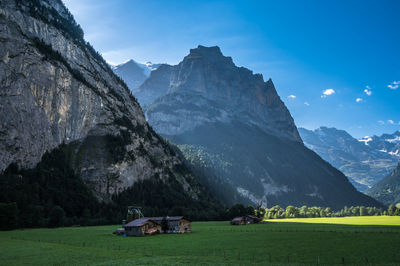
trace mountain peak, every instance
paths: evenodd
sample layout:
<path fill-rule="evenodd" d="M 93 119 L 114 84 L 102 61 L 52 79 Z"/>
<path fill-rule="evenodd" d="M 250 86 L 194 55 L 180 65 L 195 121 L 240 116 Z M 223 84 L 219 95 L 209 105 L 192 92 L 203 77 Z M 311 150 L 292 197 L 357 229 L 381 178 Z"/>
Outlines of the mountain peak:
<path fill-rule="evenodd" d="M 198 45 L 198 47 L 193 49 L 190 49 L 190 53 L 199 53 L 203 54 L 204 53 L 213 54 L 217 54 L 222 55 L 222 53 L 219 47 L 220 46 L 211 46 L 209 47 L 201 45 Z"/>
<path fill-rule="evenodd" d="M 190 51 L 189 55 L 185 57 L 186 61 L 188 59 L 198 59 L 205 58 L 210 61 L 218 61 L 218 62 L 226 60 L 229 63 L 233 63 L 232 58 L 230 57 L 224 56 L 219 46 L 212 46 L 208 47 L 200 45 L 197 46 L 199 47 L 192 49 L 190 49 Z"/>
<path fill-rule="evenodd" d="M 203 115 L 198 121 L 220 121 L 225 122 L 233 120 L 242 121 L 248 124 L 256 125 L 268 132 L 297 141 L 302 142 L 292 117 L 277 93 L 271 79 L 265 83 L 262 74 L 255 74 L 250 70 L 244 67 L 239 67 L 234 64 L 231 57 L 225 57 L 218 46 L 207 47 L 200 45 L 196 48 L 191 49 L 189 54 L 177 65 L 164 69 L 159 68 L 139 89 L 140 93 L 135 94 L 141 103 L 146 105 L 156 100 L 155 106 L 161 101 L 169 99 L 166 94 L 184 97 L 192 94 L 192 98 L 184 100 L 188 103 L 189 99 L 193 101 L 193 108 L 198 108 L 203 103 Z M 204 122 L 193 123 L 191 118 L 180 116 L 176 118 L 180 127 L 175 128 L 169 127 L 162 128 L 166 131 L 159 131 L 163 134 L 171 135 L 173 133 L 190 130 Z M 159 97 L 166 97 L 160 101 Z M 202 102 L 197 98 L 201 96 Z M 181 125 L 189 125 L 184 127 Z"/>

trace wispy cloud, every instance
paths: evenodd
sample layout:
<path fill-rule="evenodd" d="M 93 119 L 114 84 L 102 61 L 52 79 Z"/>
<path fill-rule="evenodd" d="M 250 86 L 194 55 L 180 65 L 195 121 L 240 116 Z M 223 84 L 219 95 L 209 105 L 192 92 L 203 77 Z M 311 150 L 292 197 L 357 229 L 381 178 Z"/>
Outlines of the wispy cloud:
<path fill-rule="evenodd" d="M 304 105 L 309 106 L 311 105 L 307 102 L 304 102 Z"/>
<path fill-rule="evenodd" d="M 364 100 L 361 98 L 356 98 L 355 102 L 356 101 L 358 103 L 362 102 Z"/>
<path fill-rule="evenodd" d="M 384 125 L 386 123 L 382 120 L 380 120 L 377 122 L 381 125 Z"/>
<path fill-rule="evenodd" d="M 296 97 L 296 96 L 292 94 L 287 97 L 290 99 L 295 99 Z"/>
<path fill-rule="evenodd" d="M 392 120 L 387 120 L 388 123 L 393 125 L 394 123 L 394 121 Z"/>
<path fill-rule="evenodd" d="M 326 89 L 325 91 L 324 89 L 322 96 L 321 94 L 321 98 L 326 98 L 328 96 L 332 95 L 336 93 L 334 89 Z"/>
<path fill-rule="evenodd" d="M 371 90 L 370 85 L 369 87 L 367 84 L 366 89 L 364 89 L 364 93 L 366 93 L 366 95 L 371 96 L 372 94 L 372 88 Z"/>
<path fill-rule="evenodd" d="M 395 89 L 399 88 L 400 84 L 400 81 L 392 81 L 394 82 L 390 82 L 392 83 L 388 85 L 389 88 L 393 90 L 397 90 Z"/>

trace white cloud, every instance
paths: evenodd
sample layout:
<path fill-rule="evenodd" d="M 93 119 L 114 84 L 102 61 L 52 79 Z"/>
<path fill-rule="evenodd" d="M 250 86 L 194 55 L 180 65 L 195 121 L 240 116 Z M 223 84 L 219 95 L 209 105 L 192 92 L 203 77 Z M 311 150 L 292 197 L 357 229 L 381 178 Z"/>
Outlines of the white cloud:
<path fill-rule="evenodd" d="M 365 90 L 363 91 L 367 94 L 365 95 L 371 96 L 372 94 L 372 89 L 367 85 Z"/>
<path fill-rule="evenodd" d="M 296 97 L 296 96 L 292 94 L 287 97 L 290 99 L 295 99 Z"/>
<path fill-rule="evenodd" d="M 328 96 L 335 94 L 335 90 L 333 89 L 326 89 L 325 91 L 324 89 L 322 96 L 321 94 L 321 98 L 326 98 Z"/>
<path fill-rule="evenodd" d="M 307 102 L 304 102 L 304 105 L 309 106 L 311 105 Z"/>
<path fill-rule="evenodd" d="M 383 120 L 379 120 L 378 123 L 382 125 L 386 124 L 385 123 Z"/>
<path fill-rule="evenodd" d="M 399 89 L 400 81 L 392 81 L 394 82 L 390 82 L 392 83 L 388 85 L 389 88 L 393 90 L 396 90 L 398 87 Z"/>
<path fill-rule="evenodd" d="M 356 102 L 359 103 L 363 101 L 363 99 L 361 98 L 356 98 Z"/>
<path fill-rule="evenodd" d="M 394 123 L 394 121 L 392 120 L 388 120 L 387 122 L 393 125 Z"/>

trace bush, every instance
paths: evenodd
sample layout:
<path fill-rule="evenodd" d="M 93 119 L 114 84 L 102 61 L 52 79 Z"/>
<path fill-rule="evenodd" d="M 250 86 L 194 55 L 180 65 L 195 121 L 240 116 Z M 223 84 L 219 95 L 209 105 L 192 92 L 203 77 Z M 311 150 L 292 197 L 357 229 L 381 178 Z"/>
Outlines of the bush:
<path fill-rule="evenodd" d="M 65 212 L 62 207 L 58 206 L 54 206 L 50 212 L 49 215 L 49 221 L 48 223 L 49 227 L 59 227 L 64 225 L 65 219 Z"/>

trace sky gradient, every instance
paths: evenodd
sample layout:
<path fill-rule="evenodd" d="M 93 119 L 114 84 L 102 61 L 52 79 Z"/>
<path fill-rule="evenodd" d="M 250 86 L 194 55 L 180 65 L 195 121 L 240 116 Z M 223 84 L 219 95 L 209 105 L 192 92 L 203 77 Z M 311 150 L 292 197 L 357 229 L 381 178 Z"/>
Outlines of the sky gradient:
<path fill-rule="evenodd" d="M 196 1 L 188 0 L 184 1 L 92 0 L 63 0 L 85 32 L 85 38 L 111 63 L 116 64 L 132 59 L 141 62 L 165 63 L 174 64 L 179 63 L 191 48 L 201 45 L 209 46 L 218 45 L 224 54 L 232 57 L 236 65 L 243 66 L 263 75 L 265 80 L 272 78 L 279 94 L 294 118 L 297 126 L 313 129 L 320 126 L 328 126 L 346 130 L 355 137 L 393 132 L 400 129 L 400 18 L 400 1 Z"/>

